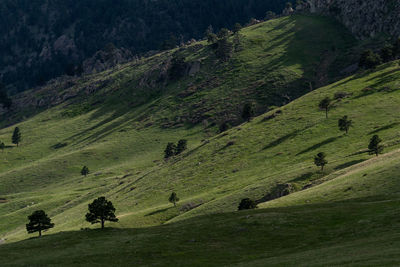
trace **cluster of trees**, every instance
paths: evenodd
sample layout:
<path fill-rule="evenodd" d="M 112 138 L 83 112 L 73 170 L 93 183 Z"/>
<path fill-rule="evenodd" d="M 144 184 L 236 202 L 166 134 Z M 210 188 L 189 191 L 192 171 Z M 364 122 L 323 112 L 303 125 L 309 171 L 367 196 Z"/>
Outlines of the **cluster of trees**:
<path fill-rule="evenodd" d="M 361 55 L 360 57 L 359 64 L 360 67 L 368 69 L 373 68 L 383 63 L 392 61 L 400 58 L 400 38 L 399 38 L 392 44 L 387 44 L 377 53 L 369 49 L 364 51 Z"/>
<path fill-rule="evenodd" d="M 212 25 L 217 29 L 233 26 L 235 22 L 246 23 L 251 17 L 262 18 L 266 10 L 277 12 L 282 10 L 286 0 L 255 0 L 251 1 L 235 0 L 205 0 L 201 1 L 183 0 L 162 0 L 154 1 L 132 0 L 84 0 L 80 1 L 70 0 L 39 1 L 23 0 L 2 0 L 0 4 L 0 72 L 6 70 L 3 81 L 7 84 L 13 84 L 16 90 L 22 90 L 63 74 L 77 66 L 85 59 L 91 56 L 111 42 L 118 47 L 123 47 L 130 50 L 135 54 L 140 54 L 148 51 L 174 47 L 182 42 L 193 38 L 201 39 L 208 25 Z M 58 38 L 64 35 L 68 36 L 72 45 L 68 51 L 62 51 L 55 49 L 53 45 Z M 31 55 L 38 55 L 45 50 L 49 52 L 44 57 Z M 24 17 L 23 21 L 17 17 Z"/>
<path fill-rule="evenodd" d="M 92 224 L 101 223 L 102 230 L 106 221 L 118 222 L 118 218 L 116 218 L 115 213 L 115 209 L 111 201 L 109 201 L 104 197 L 99 197 L 92 202 L 88 206 L 88 212 L 85 217 L 87 221 Z M 42 231 L 45 231 L 54 227 L 55 224 L 51 222 L 51 220 L 47 214 L 43 210 L 34 211 L 30 216 L 28 216 L 29 223 L 25 225 L 28 233 L 33 233 L 38 232 L 40 238 L 42 235 Z"/>
<path fill-rule="evenodd" d="M 176 155 L 178 155 L 180 154 L 187 149 L 187 140 L 183 139 L 179 140 L 176 146 L 173 142 L 168 143 L 166 148 L 164 151 L 164 158 L 167 159 Z"/>
<path fill-rule="evenodd" d="M 115 222 L 119 221 L 115 214 L 116 210 L 112 202 L 108 200 L 103 196 L 94 200 L 92 203 L 88 204 L 88 211 L 85 216 L 86 221 L 92 224 L 100 223 L 103 230 L 106 221 Z M 47 214 L 42 210 L 37 210 L 27 217 L 30 223 L 26 224 L 26 229 L 29 234 L 38 232 L 40 238 L 42 235 L 42 231 L 45 231 L 54 227 L 55 225 L 51 220 Z M 176 193 L 172 192 L 168 200 L 171 203 L 176 207 L 176 203 L 180 200 L 179 199 Z"/>
<path fill-rule="evenodd" d="M 19 146 L 20 143 L 22 139 L 22 135 L 20 130 L 19 127 L 15 127 L 12 135 L 11 140 L 12 144 Z M 6 147 L 5 143 L 1 141 L 0 142 L 0 151 L 1 149 L 3 152 Z"/>
<path fill-rule="evenodd" d="M 382 140 L 380 139 L 378 135 L 374 135 L 370 140 L 368 147 L 369 153 L 378 155 L 383 151 L 383 147 L 381 144 Z M 344 131 L 347 136 L 349 130 L 353 125 L 353 121 L 346 115 L 338 120 L 338 126 L 340 131 Z M 328 162 L 326 159 L 326 154 L 323 152 L 319 152 L 314 158 L 314 164 L 319 167 L 321 167 L 321 171 L 323 171 L 324 167 Z M 320 101 L 318 105 L 320 109 L 325 111 L 326 117 L 328 119 L 328 113 L 332 106 L 333 102 L 331 98 L 327 97 Z"/>

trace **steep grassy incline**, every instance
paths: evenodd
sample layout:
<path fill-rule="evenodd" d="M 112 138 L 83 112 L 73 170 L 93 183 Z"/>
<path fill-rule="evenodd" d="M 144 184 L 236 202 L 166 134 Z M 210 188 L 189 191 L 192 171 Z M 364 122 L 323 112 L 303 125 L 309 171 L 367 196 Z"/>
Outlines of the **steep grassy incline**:
<path fill-rule="evenodd" d="M 220 164 L 225 164 L 219 156 L 227 142 L 227 137 L 219 138 L 207 145 L 207 138 L 215 134 L 217 128 L 212 124 L 227 120 L 237 124 L 244 102 L 253 101 L 258 103 L 259 113 L 297 97 L 310 90 L 310 85 L 322 82 L 316 76 L 326 81 L 335 76 L 340 66 L 345 66 L 348 61 L 348 48 L 354 45 L 354 39 L 332 20 L 314 16 L 285 17 L 252 26 L 241 30 L 241 49 L 233 53 L 230 62 L 222 63 L 217 60 L 212 49 L 203 42 L 179 50 L 191 68 L 198 63 L 197 71 L 176 81 L 167 79 L 171 56 L 175 51 L 170 51 L 137 61 L 100 74 L 65 81 L 59 80 L 41 89 L 24 93 L 15 100 L 19 108 L 14 115 L 6 114 L 2 123 L 7 126 L 16 119 L 23 119 L 22 123 L 0 130 L 0 139 L 8 145 L 1 154 L 0 175 L 0 196 L 7 199 L 0 204 L 0 234 L 6 238 L 25 238 L 24 225 L 27 215 L 34 210 L 43 209 L 49 212 L 59 227 L 56 231 L 88 226 L 81 218 L 89 200 L 104 193 L 113 199 L 121 216 L 121 226 L 131 225 L 134 220 L 136 225 L 147 226 L 168 221 L 181 213 L 178 209 L 167 209 L 165 198 L 173 190 L 178 190 L 183 202 L 190 202 L 185 209 L 228 196 L 241 188 L 244 172 L 238 172 L 248 165 L 227 155 L 226 160 L 232 160 L 223 172 Z M 182 138 L 189 139 L 189 152 L 165 164 L 163 158 L 163 151 L 167 143 Z M 24 139 L 19 147 L 12 146 L 9 142 L 14 126 L 19 126 Z M 79 174 L 83 165 L 88 165 L 92 173 L 86 178 Z M 231 154 L 242 147 L 236 145 L 226 150 Z M 226 206 L 215 200 L 215 206 L 222 210 Z M 198 123 L 206 120 L 209 126 L 204 130 L 205 124 Z M 251 176 L 245 184 L 253 183 Z M 251 151 L 244 147 L 242 152 Z M 36 116 L 28 117 L 36 111 Z"/>
<path fill-rule="evenodd" d="M 25 138 L 22 146 L 6 148 L 0 176 L 2 186 L 0 192 L 7 200 L 0 204 L 0 232 L 7 242 L 26 239 L 24 224 L 28 214 L 37 209 L 46 209 L 57 226 L 46 234 L 57 233 L 38 240 L 29 240 L 0 246 L 0 254 L 5 266 L 29 264 L 58 264 L 83 266 L 89 264 L 119 264 L 164 265 L 168 263 L 179 266 L 229 265 L 248 266 L 324 266 L 328 265 L 353 266 L 395 266 L 399 264 L 398 210 L 400 181 L 398 177 L 398 165 L 400 154 L 400 62 L 392 62 L 352 76 L 309 93 L 280 108 L 276 108 L 226 132 L 212 136 L 213 127 L 204 130 L 201 126 L 160 129 L 157 118 L 152 123 L 138 119 L 148 106 L 144 105 L 122 113 L 111 113 L 117 97 L 104 104 L 109 112 L 86 111 L 79 115 L 64 117 L 65 112 L 77 105 L 55 107 L 21 123 Z M 115 204 L 120 222 L 111 226 L 118 228 L 103 231 L 82 229 L 90 226 L 84 220 L 87 203 L 99 195 L 104 195 Z M 168 161 L 162 161 L 162 151 L 168 141 L 176 141 L 181 138 L 188 138 L 190 147 L 186 152 Z M 377 158 L 369 154 L 367 149 L 370 137 L 376 133 L 383 139 L 384 153 Z M 239 201 L 246 196 L 258 201 L 262 210 L 245 212 L 236 212 Z M 338 118 L 348 115 L 354 124 L 347 135 L 338 130 Z M 313 157 L 320 152 L 325 152 L 329 163 L 323 172 L 313 164 Z M 335 98 L 328 117 L 317 106 L 324 97 Z M 176 208 L 166 201 L 173 190 L 181 199 Z M 78 175 L 83 163 L 94 171 L 86 178 Z M 0 139 L 10 136 L 12 128 L 1 130 Z M 269 201 L 286 190 L 292 191 L 290 195 Z M 154 108 L 154 116 L 174 109 L 170 107 L 159 113 Z M 283 18 L 280 22 L 285 23 L 297 18 Z M 158 103 L 165 101 L 163 94 Z M 121 99 L 122 108 L 126 100 Z"/>

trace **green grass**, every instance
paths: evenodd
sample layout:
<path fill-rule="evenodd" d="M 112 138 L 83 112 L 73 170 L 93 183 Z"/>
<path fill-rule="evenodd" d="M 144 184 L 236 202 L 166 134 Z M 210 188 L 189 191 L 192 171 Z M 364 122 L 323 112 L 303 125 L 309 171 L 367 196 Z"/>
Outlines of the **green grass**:
<path fill-rule="evenodd" d="M 191 54 L 185 49 L 189 60 L 202 60 L 201 73 L 164 85 L 140 85 L 142 77 L 156 77 L 158 68 L 171 52 L 166 52 L 114 70 L 77 80 L 70 89 L 79 92 L 77 97 L 25 119 L 18 124 L 24 137 L 20 147 L 9 146 L 0 156 L 0 197 L 8 199 L 0 204 L 0 236 L 7 244 L 0 246 L 0 265 L 29 265 L 58 264 L 66 265 L 111 264 L 127 265 L 132 262 L 143 265 L 166 265 L 203 266 L 207 265 L 286 266 L 357 265 L 396 265 L 398 239 L 395 235 L 399 189 L 397 161 L 400 155 L 400 70 L 398 61 L 383 65 L 374 70 L 362 72 L 306 94 L 310 90 L 309 83 L 318 84 L 314 77 L 329 80 L 337 75 L 355 41 L 331 20 L 312 16 L 283 17 L 242 30 L 244 50 L 235 54 L 229 63 L 217 65 L 209 47 L 204 47 Z M 92 227 L 84 219 L 88 203 L 103 194 L 114 203 L 120 222 L 107 225 L 115 228 L 104 231 L 78 229 Z M 260 112 L 289 101 L 283 94 L 297 99 L 280 108 L 276 108 L 222 134 L 216 134 L 216 125 L 205 128 L 195 120 L 211 117 L 210 122 L 238 118 L 241 104 L 252 100 L 258 103 Z M 36 209 L 44 209 L 57 225 L 42 239 L 21 240 L 28 238 L 25 229 L 26 217 Z M 260 211 L 235 213 L 240 199 L 247 197 L 261 201 L 281 183 L 289 183 L 297 191 L 285 197 L 260 204 Z M 189 148 L 185 153 L 167 161 L 163 161 L 163 151 L 167 142 L 188 139 Z M 339 92 L 346 92 L 348 97 L 335 101 L 327 120 L 318 107 L 319 100 Z M 365 152 L 372 134 L 378 134 L 384 140 L 385 154 L 375 158 Z M 347 136 L 338 130 L 337 120 L 346 114 L 355 122 Z M 326 152 L 329 163 L 323 173 L 313 164 L 313 158 L 319 152 Z M 173 190 L 181 199 L 175 209 L 167 200 Z M 14 126 L 0 130 L 0 140 L 9 140 Z M 37 93 L 43 95 L 65 92 L 50 86 Z M 102 84 L 106 84 L 93 94 L 85 94 L 91 84 Z M 194 94 L 183 97 L 179 96 L 190 85 L 198 88 Z M 87 177 L 80 176 L 82 165 L 87 165 L 92 173 Z M 189 210 L 183 208 L 188 205 L 197 207 Z"/>
<path fill-rule="evenodd" d="M 400 244 L 398 212 L 399 199 L 394 201 L 358 202 L 348 202 L 333 204 L 321 204 L 246 212 L 224 213 L 216 215 L 196 217 L 182 222 L 148 228 L 126 229 L 85 230 L 47 235 L 40 239 L 34 238 L 17 243 L 2 245 L 0 252 L 2 266 L 37 266 L 48 265 L 79 266 L 129 266 L 133 265 L 146 266 L 317 266 L 395 266 L 399 264 Z"/>

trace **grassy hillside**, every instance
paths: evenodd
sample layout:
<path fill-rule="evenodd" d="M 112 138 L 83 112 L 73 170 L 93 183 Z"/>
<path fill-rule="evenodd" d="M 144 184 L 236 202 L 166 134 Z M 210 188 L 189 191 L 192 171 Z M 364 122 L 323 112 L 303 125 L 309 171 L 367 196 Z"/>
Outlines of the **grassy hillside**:
<path fill-rule="evenodd" d="M 355 42 L 329 19 L 294 15 L 243 29 L 244 50 L 235 53 L 229 63 L 217 63 L 209 46 L 194 46 L 183 51 L 188 62 L 201 61 L 201 70 L 194 77 L 188 76 L 176 82 L 151 84 L 172 52 L 168 52 L 127 65 L 115 70 L 76 81 L 66 89 L 53 84 L 35 93 L 45 98 L 76 92 L 74 97 L 19 123 L 24 137 L 20 147 L 8 146 L 1 155 L 4 164 L 0 165 L 0 197 L 5 199 L 0 204 L 0 236 L 6 243 L 28 238 L 25 229 L 26 217 L 35 210 L 45 209 L 57 226 L 46 234 L 55 234 L 39 240 L 30 240 L 0 246 L 0 255 L 6 255 L 4 265 L 26 264 L 19 254 L 34 255 L 30 264 L 57 263 L 84 265 L 88 262 L 106 263 L 116 259 L 119 265 L 134 259 L 137 263 L 163 265 L 167 260 L 175 264 L 203 265 L 242 264 L 259 265 L 295 265 L 298 261 L 318 265 L 329 263 L 341 265 L 397 264 L 389 258 L 398 255 L 396 236 L 389 238 L 395 232 L 398 197 L 397 160 L 400 155 L 399 129 L 400 121 L 400 67 L 396 61 L 369 71 L 361 72 L 297 98 L 310 89 L 309 84 L 327 81 L 339 73 L 339 67 L 348 61 L 347 54 Z M 91 226 L 84 219 L 88 202 L 103 194 L 114 203 L 120 221 L 104 232 L 83 229 Z M 238 121 L 239 110 L 247 101 L 256 101 L 260 112 L 271 110 L 254 119 L 217 135 L 215 123 L 225 120 Z M 185 153 L 167 161 L 163 161 L 163 151 L 167 142 L 189 139 L 189 148 Z M 384 140 L 385 154 L 377 158 L 367 154 L 368 141 L 375 133 Z M 240 200 L 246 197 L 257 200 L 265 210 L 241 213 L 235 213 Z M 347 136 L 338 130 L 337 121 L 346 114 L 355 123 Z M 337 96 L 327 118 L 317 105 L 322 98 Z M 317 152 L 325 152 L 329 162 L 323 173 L 312 162 Z M 266 201 L 280 190 L 281 184 L 291 189 L 291 194 L 279 199 Z M 166 201 L 173 190 L 181 199 L 176 208 Z M 0 140 L 9 140 L 14 126 L 0 130 Z M 36 253 L 43 246 L 55 247 L 51 255 Z M 82 165 L 88 165 L 92 173 L 87 177 L 80 176 Z M 378 247 L 386 252 L 378 256 L 369 251 Z M 26 94 L 19 100 L 37 103 Z M 111 258 L 109 254 L 111 248 L 120 250 Z M 88 249 L 88 242 L 102 243 Z M 209 126 L 197 123 L 208 118 Z M 281 108 L 274 106 L 295 99 Z M 84 250 L 87 258 L 76 256 Z M 195 87 L 194 93 L 181 94 Z M 316 262 L 316 255 L 327 255 Z M 30 110 L 29 104 L 19 115 Z M 360 227 L 366 219 L 368 227 Z"/>

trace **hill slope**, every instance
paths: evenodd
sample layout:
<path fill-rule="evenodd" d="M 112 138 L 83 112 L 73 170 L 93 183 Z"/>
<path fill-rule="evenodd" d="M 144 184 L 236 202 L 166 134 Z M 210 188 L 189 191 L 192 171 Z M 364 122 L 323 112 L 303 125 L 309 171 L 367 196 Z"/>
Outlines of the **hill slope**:
<path fill-rule="evenodd" d="M 230 265 L 247 266 L 324 266 L 328 265 L 349 266 L 395 266 L 399 264 L 399 240 L 396 233 L 398 222 L 399 183 L 397 178 L 399 151 L 398 119 L 400 70 L 398 61 L 369 72 L 361 73 L 310 93 L 276 111 L 268 113 L 212 139 L 201 147 L 188 151 L 183 157 L 163 164 L 138 180 L 127 177 L 119 187 L 110 190 L 105 194 L 115 202 L 119 211 L 120 223 L 115 225 L 126 229 L 90 230 L 62 233 L 2 246 L 0 251 L 6 267 L 26 263 L 26 257 L 21 257 L 22 250 L 31 264 L 58 264 L 81 266 L 88 264 L 124 264 L 128 261 L 143 265 L 157 265 L 174 264 L 178 266 Z M 261 205 L 264 209 L 253 211 L 228 213 L 235 210 L 239 200 L 244 197 L 261 198 L 267 193 L 271 193 L 277 182 L 288 183 L 300 190 L 304 184 L 308 188 Z M 54 217 L 58 229 L 71 229 L 84 220 L 78 215 L 84 213 L 85 205 L 80 205 Z M 319 99 L 344 91 L 348 97 L 336 101 L 328 119 L 316 108 Z M 378 157 L 368 155 L 365 149 L 372 134 L 379 134 L 383 139 L 386 153 Z M 336 122 L 345 113 L 356 122 L 348 135 L 338 132 Z M 327 152 L 329 163 L 323 174 L 313 165 L 312 158 L 319 151 Z M 182 199 L 177 209 L 163 203 L 170 189 L 176 190 Z M 168 224 L 154 227 L 127 229 L 150 223 L 151 219 L 174 217 Z M 188 212 L 182 211 L 183 203 L 194 202 L 202 197 L 202 205 Z M 51 254 L 37 252 L 52 247 Z M 191 217 L 216 212 L 220 214 Z M 155 208 L 142 209 L 146 204 Z M 233 139 L 234 145 L 225 146 Z M 88 241 L 93 245 L 87 248 Z"/>
<path fill-rule="evenodd" d="M 120 222 L 115 227 L 124 228 L 103 233 L 92 230 L 59 234 L 39 240 L 30 240 L 0 247 L 0 254 L 8 255 L 6 264 L 22 264 L 11 251 L 18 251 L 25 246 L 56 246 L 53 256 L 35 254 L 34 264 L 64 260 L 66 265 L 83 265 L 97 255 L 101 264 L 111 260 L 107 252 L 97 253 L 109 246 L 136 249 L 142 264 L 160 263 L 164 260 L 182 262 L 182 257 L 189 258 L 196 264 L 225 264 L 250 262 L 255 265 L 265 265 L 265 260 L 283 264 L 286 260 L 278 255 L 280 250 L 294 255 L 286 264 L 295 264 L 295 259 L 323 253 L 330 256 L 332 264 L 352 264 L 350 254 L 335 259 L 332 253 L 343 253 L 343 245 L 355 251 L 369 251 L 378 243 L 381 248 L 389 248 L 384 255 L 398 255 L 396 237 L 382 242 L 376 231 L 384 223 L 394 220 L 398 195 L 396 173 L 399 144 L 400 71 L 398 62 L 389 63 L 371 71 L 362 72 L 299 97 L 308 91 L 303 82 L 313 82 L 318 69 L 323 69 L 327 80 L 336 73 L 329 68 L 337 68 L 352 60 L 345 58 L 355 44 L 346 32 L 329 19 L 311 16 L 292 16 L 278 19 L 244 29 L 242 33 L 244 49 L 235 53 L 229 63 L 221 63 L 216 60 L 209 45 L 197 44 L 180 51 L 191 64 L 201 59 L 200 70 L 177 81 L 168 80 L 152 84 L 174 51 L 170 51 L 99 74 L 43 88 L 32 97 L 27 93 L 20 96 L 21 108 L 15 119 L 21 118 L 38 104 L 34 97 L 48 99 L 40 112 L 18 124 L 24 134 L 20 147 L 8 146 L 1 155 L 4 164 L 0 165 L 1 193 L 0 214 L 0 233 L 7 242 L 25 239 L 26 216 L 38 209 L 47 210 L 57 227 L 48 232 L 73 231 L 90 226 L 84 220 L 87 204 L 96 197 L 104 195 L 114 202 Z M 260 107 L 259 112 L 271 111 L 216 136 L 217 127 L 211 124 L 226 120 L 238 123 L 238 111 L 247 101 L 256 101 Z M 167 142 L 189 139 L 189 150 L 167 161 L 163 160 L 162 152 Z M 151 244 L 163 234 L 177 232 L 187 233 L 173 239 L 172 243 L 184 252 L 172 250 L 163 255 L 163 242 L 158 249 L 143 244 Z M 384 141 L 386 155 L 374 160 L 366 151 L 370 136 L 378 133 Z M 280 207 L 248 213 L 234 213 L 240 200 L 246 197 L 256 199 L 262 207 Z M 79 254 L 86 241 L 76 239 L 83 235 L 90 240 L 107 240 L 105 244 L 88 251 L 88 258 L 65 256 Z M 337 129 L 337 120 L 347 114 L 355 123 L 347 136 Z M 329 163 L 323 173 L 313 165 L 313 158 L 320 151 L 326 152 Z M 318 108 L 319 101 L 327 96 L 336 98 L 327 118 Z M 359 257 L 361 263 L 378 261 L 389 265 L 397 262 L 378 257 Z M 353 215 L 350 207 L 337 215 L 349 202 L 357 208 L 368 206 L 370 210 Z M 176 209 L 166 201 L 173 190 L 181 199 Z M 354 227 L 364 219 L 372 221 L 371 228 L 355 232 Z M 141 248 L 116 245 L 113 235 L 126 237 L 125 241 Z M 14 126 L 0 130 L 0 140 L 9 140 Z M 309 238 L 302 242 L 298 227 L 309 227 Z M 286 103 L 278 94 L 285 93 L 295 100 L 280 108 L 273 106 Z M 83 178 L 78 172 L 86 164 L 93 173 Z M 133 254 L 124 248 L 118 261 L 124 261 Z M 293 194 L 268 202 L 287 189 Z M 214 258 L 204 258 L 209 251 L 204 244 L 214 249 Z M 274 244 L 263 238 L 275 232 Z M 323 56 L 332 46 L 332 41 L 335 45 L 325 62 Z M 385 236 L 392 234 L 395 228 L 385 227 Z M 188 95 L 187 89 L 194 87 L 202 89 Z M 226 243 L 234 241 L 237 246 L 227 250 Z M 232 235 L 243 231 L 244 235 L 232 240 Z M 211 126 L 197 124 L 206 118 Z M 244 254 L 238 253 L 243 246 L 250 248 Z M 273 245 L 286 237 L 287 243 Z M 309 218 L 315 218 L 315 223 L 308 226 Z M 375 220 L 371 217 L 378 212 L 381 216 Z M 194 226 L 199 229 L 192 239 Z M 216 221 L 221 225 L 214 232 Z M 258 215 L 267 218 L 253 220 Z M 212 77 L 220 82 L 210 82 Z M 155 261 L 148 260 L 155 255 Z"/>
<path fill-rule="evenodd" d="M 103 49 L 110 43 L 130 50 L 133 54 L 138 55 L 153 50 L 165 49 L 174 47 L 193 38 L 203 38 L 205 31 L 210 24 L 217 30 L 223 27 L 232 27 L 235 22 L 246 23 L 253 17 L 263 19 L 268 9 L 280 14 L 286 2 L 282 0 L 254 1 L 231 0 L 227 1 L 205 0 L 201 1 L 183 0 L 170 1 L 166 0 L 151 1 L 145 0 L 101 0 L 84 0 L 80 1 L 66 0 L 47 1 L 5 0 L 0 2 L 0 76 L 4 83 L 8 84 L 15 91 L 21 91 L 40 84 L 65 73 L 73 73 L 73 68 L 81 65 L 84 60 L 93 56 L 98 50 Z"/>

